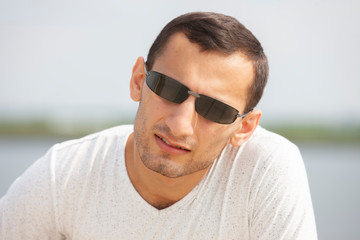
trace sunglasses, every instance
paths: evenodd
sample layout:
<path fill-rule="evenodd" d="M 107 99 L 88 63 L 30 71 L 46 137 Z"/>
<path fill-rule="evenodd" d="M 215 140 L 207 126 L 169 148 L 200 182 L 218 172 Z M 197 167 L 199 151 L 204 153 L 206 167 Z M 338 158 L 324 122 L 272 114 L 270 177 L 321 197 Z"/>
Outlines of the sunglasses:
<path fill-rule="evenodd" d="M 163 98 L 171 102 L 179 104 L 183 102 L 191 95 L 196 97 L 195 104 L 195 109 L 198 114 L 207 119 L 214 122 L 222 124 L 229 124 L 233 123 L 236 119 L 244 117 L 252 111 L 252 110 L 247 113 L 241 115 L 238 110 L 222 102 L 208 96 L 200 94 L 193 92 L 187 87 L 176 80 L 163 74 L 153 71 L 148 71 L 147 72 L 145 68 L 146 74 L 146 81 L 147 85 L 154 93 Z"/>

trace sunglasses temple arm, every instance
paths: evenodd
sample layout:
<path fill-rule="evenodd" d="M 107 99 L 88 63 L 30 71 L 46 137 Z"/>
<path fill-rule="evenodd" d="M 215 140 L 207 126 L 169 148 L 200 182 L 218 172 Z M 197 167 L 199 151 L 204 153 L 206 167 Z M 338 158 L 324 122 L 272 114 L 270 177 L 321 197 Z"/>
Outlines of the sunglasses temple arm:
<path fill-rule="evenodd" d="M 146 68 L 146 65 L 144 65 L 145 74 L 148 75 L 148 72 Z"/>
<path fill-rule="evenodd" d="M 240 118 L 244 118 L 245 117 L 253 111 L 255 109 L 251 109 L 250 111 L 246 113 L 241 115 L 242 114 L 237 114 L 237 117 Z"/>

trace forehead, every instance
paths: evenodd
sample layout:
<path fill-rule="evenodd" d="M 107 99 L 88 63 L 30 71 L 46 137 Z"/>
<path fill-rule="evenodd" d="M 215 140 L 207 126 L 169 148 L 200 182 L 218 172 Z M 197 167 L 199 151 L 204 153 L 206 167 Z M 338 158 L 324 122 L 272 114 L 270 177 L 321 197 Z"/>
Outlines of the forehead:
<path fill-rule="evenodd" d="M 246 56 L 240 52 L 236 52 L 231 54 L 226 55 L 222 53 L 214 51 L 203 51 L 199 45 L 190 42 L 186 36 L 182 33 L 177 33 L 170 37 L 167 43 L 155 61 L 153 66 L 153 70 L 163 73 L 181 82 L 187 86 L 193 91 L 213 97 L 230 105 L 237 106 L 237 109 L 241 110 L 247 100 L 248 90 L 253 80 L 253 66 L 252 62 L 248 60 Z"/>

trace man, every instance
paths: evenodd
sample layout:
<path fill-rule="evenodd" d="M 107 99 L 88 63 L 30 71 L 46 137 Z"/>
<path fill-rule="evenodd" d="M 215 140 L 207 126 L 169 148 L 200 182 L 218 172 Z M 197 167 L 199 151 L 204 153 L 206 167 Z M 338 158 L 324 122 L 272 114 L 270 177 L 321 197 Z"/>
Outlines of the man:
<path fill-rule="evenodd" d="M 123 126 L 110 129 L 79 139 L 56 145 L 17 180 L 0 202 L 0 239 L 219 239 L 316 239 L 315 223 L 305 170 L 298 149 L 289 141 L 258 126 L 262 111 L 253 109 L 260 99 L 268 76 L 267 59 L 259 42 L 244 26 L 231 17 L 219 14 L 198 12 L 182 15 L 169 23 L 161 32 L 150 49 L 146 64 L 142 57 L 138 58 L 133 68 L 130 84 L 131 98 L 139 104 L 134 126 Z"/>

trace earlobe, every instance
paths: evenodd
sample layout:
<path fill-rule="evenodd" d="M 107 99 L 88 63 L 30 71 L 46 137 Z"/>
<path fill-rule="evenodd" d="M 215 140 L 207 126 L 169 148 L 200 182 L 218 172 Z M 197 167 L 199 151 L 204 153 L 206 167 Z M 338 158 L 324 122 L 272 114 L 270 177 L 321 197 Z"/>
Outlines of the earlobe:
<path fill-rule="evenodd" d="M 235 147 L 237 147 L 241 145 L 250 138 L 253 133 L 258 125 L 262 114 L 261 110 L 255 110 L 252 112 L 243 119 L 242 119 L 240 124 L 238 128 L 235 133 L 231 136 L 230 141 L 231 144 Z"/>
<path fill-rule="evenodd" d="M 141 93 L 143 84 L 145 79 L 146 74 L 145 71 L 145 65 L 144 58 L 142 57 L 138 57 L 134 66 L 133 66 L 131 79 L 130 80 L 130 94 L 131 98 L 135 101 L 140 101 L 141 97 Z"/>

